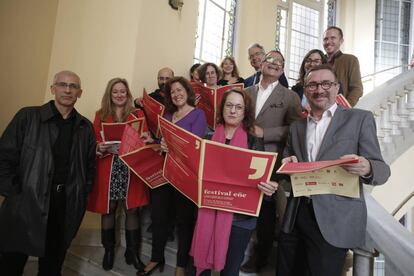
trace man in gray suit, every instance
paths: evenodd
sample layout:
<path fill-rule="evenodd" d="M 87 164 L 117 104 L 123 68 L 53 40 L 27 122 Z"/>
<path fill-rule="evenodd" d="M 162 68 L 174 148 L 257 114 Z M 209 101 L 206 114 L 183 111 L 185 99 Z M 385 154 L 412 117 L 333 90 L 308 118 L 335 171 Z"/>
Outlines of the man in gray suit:
<path fill-rule="evenodd" d="M 302 162 L 328 160 L 333 160 L 341 158 L 358 158 L 359 162 L 343 166 L 348 172 L 359 176 L 360 182 L 360 198 L 352 198 L 330 194 L 313 195 L 309 197 L 291 197 L 288 202 L 281 234 L 279 238 L 277 262 L 277 275 L 307 275 L 303 268 L 306 266 L 311 275 L 328 276 L 341 275 L 346 253 L 351 248 L 355 248 L 363 245 L 365 240 L 367 213 L 363 192 L 362 184 L 379 185 L 385 183 L 390 175 L 390 168 L 383 160 L 377 138 L 375 122 L 371 112 L 357 109 L 344 109 L 335 103 L 339 87 L 335 73 L 329 65 L 320 65 L 310 70 L 305 77 L 305 94 L 312 110 L 308 118 L 296 122 L 291 125 L 288 141 L 284 153 L 285 157 L 282 162 Z"/>
<path fill-rule="evenodd" d="M 284 59 L 282 55 L 279 51 L 272 50 L 265 55 L 261 65 L 262 78 L 258 84 L 248 88 L 246 92 L 251 96 L 253 104 L 255 108 L 255 135 L 264 139 L 265 150 L 271 152 L 276 152 L 279 154 L 277 159 L 276 168 L 280 165 L 281 157 L 286 141 L 290 123 L 301 118 L 301 107 L 300 100 L 297 94 L 283 86 L 279 80 L 284 71 Z M 262 204 L 257 225 L 257 244 L 251 257 L 241 268 L 242 271 L 247 273 L 258 272 L 266 265 L 269 254 L 273 244 L 276 223 L 275 202 L 272 198 L 265 198 Z M 278 215 L 281 217 L 283 212 L 286 199 L 281 187 L 277 194 Z M 277 181 L 275 174 L 272 179 Z"/>

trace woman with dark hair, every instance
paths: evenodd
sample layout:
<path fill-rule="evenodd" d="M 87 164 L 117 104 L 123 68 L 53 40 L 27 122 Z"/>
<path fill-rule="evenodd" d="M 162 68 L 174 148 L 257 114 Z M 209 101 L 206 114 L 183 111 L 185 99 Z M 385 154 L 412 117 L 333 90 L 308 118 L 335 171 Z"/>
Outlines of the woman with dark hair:
<path fill-rule="evenodd" d="M 201 275 L 205 276 L 211 274 L 211 269 L 217 270 L 221 270 L 220 276 L 231 276 L 238 275 L 241 263 L 244 257 L 244 253 L 250 239 L 252 232 L 256 226 L 256 217 L 205 208 L 199 208 L 198 215 L 192 245 L 191 252 L 194 257 L 194 264 L 197 268 L 197 275 L 202 271 Z M 263 140 L 251 135 L 254 124 L 254 109 L 250 98 L 244 91 L 233 89 L 224 93 L 219 109 L 217 122 L 218 124 L 212 137 L 213 141 L 227 144 L 243 148 L 247 148 L 257 150 L 264 150 Z M 278 184 L 272 181 L 258 183 L 258 189 L 263 192 L 266 196 L 270 196 L 277 190 Z M 214 253 L 208 252 L 207 248 L 213 248 Z M 214 258 L 213 264 L 209 261 L 212 254 Z M 214 246 L 210 245 L 214 242 Z"/>
<path fill-rule="evenodd" d="M 92 191 L 89 196 L 87 210 L 101 214 L 101 235 L 102 241 L 105 251 L 102 264 L 104 270 L 108 270 L 112 269 L 114 261 L 115 231 L 115 216 L 117 207 L 120 203 L 124 204 L 126 212 L 125 229 L 126 246 L 125 259 L 127 264 L 133 264 L 136 269 L 142 269 L 144 266 L 139 257 L 139 252 L 141 236 L 139 230 L 139 207 L 148 204 L 148 192 L 147 188 L 138 178 L 134 173 L 131 173 L 127 166 L 119 159 L 117 151 L 113 146 L 105 143 L 101 135 L 102 123 L 124 122 L 144 116 L 143 111 L 134 109 L 133 100 L 127 81 L 121 78 L 114 78 L 109 81 L 102 99 L 101 107 L 96 113 L 94 124 L 97 145 L 96 149 L 97 153 L 95 183 Z"/>
<path fill-rule="evenodd" d="M 190 80 L 192 82 L 199 82 L 200 80 L 198 70 L 201 65 L 200 63 L 196 63 L 192 65 L 189 72 Z"/>
<path fill-rule="evenodd" d="M 205 83 L 207 87 L 214 89 L 218 88 L 217 82 L 221 75 L 221 74 L 220 70 L 216 64 L 212 63 L 206 63 L 202 65 L 201 65 L 198 71 L 200 79 L 201 82 Z"/>
<path fill-rule="evenodd" d="M 308 110 L 309 108 L 306 97 L 304 97 L 304 78 L 306 73 L 312 68 L 318 65 L 327 63 L 327 59 L 326 57 L 321 50 L 317 49 L 311 49 L 305 56 L 303 60 L 300 68 L 298 82 L 291 89 L 296 92 L 299 96 L 301 100 L 302 109 L 304 110 Z"/>
<path fill-rule="evenodd" d="M 189 252 L 194 229 L 196 210 L 196 205 L 169 184 L 151 190 L 151 195 L 152 211 L 151 215 L 152 223 L 152 250 L 151 261 L 146 265 L 145 269 L 138 271 L 137 275 L 151 275 L 157 268 L 162 272 L 165 261 L 164 256 L 164 251 L 168 235 L 169 210 L 173 205 L 175 206 L 178 241 L 176 272 L 175 276 L 184 276 L 186 267 L 189 260 Z M 165 118 L 180 127 L 200 137 L 204 136 L 207 126 L 206 117 L 202 110 L 195 107 L 195 95 L 189 81 L 182 77 L 174 77 L 168 81 L 165 87 L 166 111 Z M 165 144 L 161 140 L 161 145 L 165 150 Z"/>
<path fill-rule="evenodd" d="M 225 57 L 222 62 L 221 61 L 220 67 L 223 73 L 223 77 L 219 80 L 217 84 L 221 86 L 237 83 L 244 83 L 244 79 L 239 76 L 239 74 L 237 66 L 234 58 L 232 57 Z"/>

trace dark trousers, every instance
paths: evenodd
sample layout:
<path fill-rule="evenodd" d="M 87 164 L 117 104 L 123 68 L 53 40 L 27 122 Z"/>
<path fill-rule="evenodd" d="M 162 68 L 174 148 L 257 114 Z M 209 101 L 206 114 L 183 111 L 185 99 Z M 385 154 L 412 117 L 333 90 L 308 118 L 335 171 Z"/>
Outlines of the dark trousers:
<path fill-rule="evenodd" d="M 246 249 L 253 231 L 232 225 L 229 241 L 229 245 L 226 257 L 226 261 L 224 269 L 220 272 L 220 276 L 232 276 L 239 275 L 240 266 L 244 258 L 244 253 Z M 212 271 L 206 270 L 199 275 L 202 276 L 210 276 Z"/>
<path fill-rule="evenodd" d="M 328 243 L 323 237 L 318 227 L 313 209 L 312 203 L 304 199 L 300 203 L 293 232 L 287 234 L 282 232 L 279 237 L 277 252 L 277 262 L 276 275 L 283 276 L 301 276 L 305 275 L 318 276 L 340 276 L 343 269 L 346 253 L 349 249 L 339 248 Z"/>
<path fill-rule="evenodd" d="M 38 258 L 38 276 L 54 276 L 61 275 L 62 266 L 65 258 L 67 248 L 64 245 L 64 231 L 65 209 L 66 204 L 65 201 L 65 191 L 57 192 L 55 191 L 51 193 L 46 239 L 45 256 Z M 4 252 L 2 258 L 0 266 L 1 275 L 15 276 L 23 274 L 24 267 L 28 259 L 28 255 L 18 252 Z"/>
<path fill-rule="evenodd" d="M 257 235 L 257 243 L 255 249 L 255 254 L 257 254 L 257 265 L 261 266 L 266 264 L 268 257 L 273 246 L 273 242 L 275 238 L 276 216 L 276 209 L 275 202 L 272 198 L 267 200 L 263 200 L 257 223 L 256 231 Z"/>
<path fill-rule="evenodd" d="M 168 236 L 168 227 L 170 219 L 169 218 L 171 206 L 175 206 L 176 218 L 176 224 L 178 240 L 177 262 L 177 266 L 182 267 L 186 267 L 189 260 L 189 253 L 191 245 L 195 222 L 196 208 L 195 204 L 188 199 L 179 192 L 173 188 L 170 184 L 166 184 L 151 191 L 151 196 L 152 204 L 151 208 L 152 230 L 152 254 L 151 261 L 156 262 L 164 262 L 164 251 Z"/>

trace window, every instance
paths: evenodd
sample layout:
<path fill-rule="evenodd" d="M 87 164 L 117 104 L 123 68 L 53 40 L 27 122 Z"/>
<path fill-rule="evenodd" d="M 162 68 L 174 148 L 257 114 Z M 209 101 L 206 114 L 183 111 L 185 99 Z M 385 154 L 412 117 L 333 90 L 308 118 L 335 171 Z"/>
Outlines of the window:
<path fill-rule="evenodd" d="M 377 0 L 376 5 L 376 17 L 375 40 L 375 72 L 386 70 L 385 71 L 376 75 L 376 85 L 378 85 L 378 80 L 384 82 L 389 79 L 402 72 L 407 67 L 403 67 L 409 60 L 410 25 L 411 15 L 410 16 L 411 4 L 411 0 Z"/>
<path fill-rule="evenodd" d="M 322 38 L 321 36 L 323 24 L 322 16 L 324 8 L 324 1 L 320 0 L 309 0 L 305 1 L 287 1 L 284 3 L 280 3 L 277 9 L 276 36 L 276 48 L 280 50 L 284 55 L 286 60 L 285 71 L 291 84 L 297 80 L 300 67 L 305 54 L 310 50 L 316 48 L 320 48 Z M 290 29 L 290 33 L 286 31 Z"/>
<path fill-rule="evenodd" d="M 229 55 L 233 55 L 234 28 L 237 0 L 199 0 L 199 7 L 198 22 L 196 36 L 196 41 L 194 57 L 194 63 L 200 62 L 201 63 L 207 62 L 220 63 L 223 57 Z"/>

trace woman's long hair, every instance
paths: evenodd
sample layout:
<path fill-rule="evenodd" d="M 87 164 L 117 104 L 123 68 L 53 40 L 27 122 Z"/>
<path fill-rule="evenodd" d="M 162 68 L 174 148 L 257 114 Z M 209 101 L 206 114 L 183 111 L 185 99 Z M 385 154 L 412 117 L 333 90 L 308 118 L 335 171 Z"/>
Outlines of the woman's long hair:
<path fill-rule="evenodd" d="M 100 116 L 101 121 L 106 121 L 109 116 L 111 116 L 115 122 L 124 122 L 132 111 L 134 110 L 133 102 L 133 98 L 131 93 L 129 87 L 127 80 L 122 78 L 112 78 L 108 83 L 104 94 L 101 103 L 101 107 L 98 112 Z M 115 112 L 114 105 L 111 98 L 113 86 L 118 83 L 122 83 L 126 87 L 127 95 L 127 100 L 120 118 L 118 118 Z"/>

